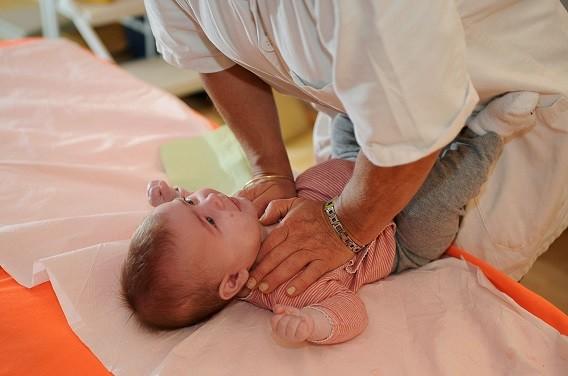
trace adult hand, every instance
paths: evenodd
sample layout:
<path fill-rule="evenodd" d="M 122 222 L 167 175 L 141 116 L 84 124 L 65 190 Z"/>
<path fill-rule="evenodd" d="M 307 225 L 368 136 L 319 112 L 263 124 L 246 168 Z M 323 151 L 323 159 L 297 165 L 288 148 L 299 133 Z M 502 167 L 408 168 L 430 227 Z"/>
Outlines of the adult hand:
<path fill-rule="evenodd" d="M 264 214 L 260 219 L 261 223 L 265 225 L 275 224 L 282 218 L 281 222 L 276 226 L 262 244 L 256 262 L 246 287 L 253 288 L 257 286 L 262 293 L 270 293 L 281 284 L 296 275 L 291 282 L 287 291 L 288 295 L 295 296 L 303 292 L 310 285 L 327 272 L 334 269 L 353 257 L 353 253 L 343 244 L 329 224 L 323 212 L 323 203 L 303 198 L 294 198 L 272 201 L 268 206 Z"/>
<path fill-rule="evenodd" d="M 261 216 L 264 212 L 270 202 L 274 200 L 296 197 L 296 187 L 294 181 L 283 178 L 282 179 L 270 180 L 263 180 L 261 179 L 254 183 L 250 186 L 237 192 L 235 195 L 246 198 L 252 202 L 257 211 L 257 216 Z"/>

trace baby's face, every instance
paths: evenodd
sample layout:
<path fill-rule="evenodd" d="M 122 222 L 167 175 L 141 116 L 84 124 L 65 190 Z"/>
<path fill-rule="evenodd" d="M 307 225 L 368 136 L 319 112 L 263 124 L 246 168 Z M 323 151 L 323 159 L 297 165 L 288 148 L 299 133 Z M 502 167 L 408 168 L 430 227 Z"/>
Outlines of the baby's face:
<path fill-rule="evenodd" d="M 161 216 L 165 219 L 169 230 L 173 233 L 175 245 L 176 259 L 182 263 L 197 263 L 211 273 L 211 278 L 218 278 L 228 273 L 250 268 L 255 260 L 260 247 L 261 237 L 261 228 L 257 218 L 255 209 L 249 200 L 238 197 L 229 197 L 212 189 L 202 189 L 191 194 L 184 199 L 177 199 L 159 206 L 155 209 L 153 214 Z"/>

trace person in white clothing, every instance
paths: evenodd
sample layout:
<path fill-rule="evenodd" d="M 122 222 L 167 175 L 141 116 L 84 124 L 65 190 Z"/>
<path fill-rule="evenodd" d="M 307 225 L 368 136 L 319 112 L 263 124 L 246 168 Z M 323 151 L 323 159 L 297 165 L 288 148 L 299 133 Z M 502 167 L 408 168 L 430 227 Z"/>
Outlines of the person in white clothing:
<path fill-rule="evenodd" d="M 146 8 L 159 53 L 171 64 L 200 72 L 207 92 L 243 147 L 255 176 L 254 183 L 239 193 L 253 201 L 258 213 L 277 211 L 283 219 L 263 244 L 247 286 L 269 293 L 293 276 L 291 296 L 302 293 L 312 282 L 352 257 L 352 252 L 368 244 L 409 201 L 422 185 L 442 148 L 450 143 L 467 123 L 476 120 L 471 114 L 479 103 L 479 110 L 497 96 L 517 91 L 557 94 L 568 93 L 568 67 L 564 58 L 568 55 L 568 19 L 559 1 L 511 1 L 437 0 L 428 2 L 313 0 L 284 1 L 264 0 L 145 0 Z M 361 148 L 352 178 L 332 204 L 335 211 L 335 224 L 322 212 L 323 203 L 297 197 L 290 165 L 281 136 L 272 88 L 310 102 L 328 119 L 345 113 L 352 122 L 356 139 Z M 554 106 L 562 97 L 540 99 L 536 100 L 527 115 L 534 116 L 536 108 Z M 473 223 L 470 232 L 475 234 L 483 226 Z M 547 42 L 543 42 L 530 32 L 548 36 Z M 506 181 L 498 184 L 504 189 L 510 188 Z M 531 28 L 521 27 L 528 22 L 537 26 Z M 517 234 L 501 231 L 512 238 Z M 465 222 L 474 223 L 466 215 Z"/>

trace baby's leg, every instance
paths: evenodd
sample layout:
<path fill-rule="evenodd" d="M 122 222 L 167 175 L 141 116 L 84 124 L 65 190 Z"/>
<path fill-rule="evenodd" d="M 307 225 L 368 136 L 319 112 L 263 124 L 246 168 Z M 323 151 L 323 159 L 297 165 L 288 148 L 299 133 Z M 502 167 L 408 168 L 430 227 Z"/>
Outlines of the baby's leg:
<path fill-rule="evenodd" d="M 360 147 L 355 138 L 353 124 L 347 116 L 343 114 L 338 114 L 333 120 L 331 126 L 331 154 L 333 159 L 342 159 L 355 161 L 359 152 Z"/>
<path fill-rule="evenodd" d="M 480 188 L 486 180 L 491 167 L 501 154 L 503 143 L 500 136 L 491 132 L 479 137 L 466 127 L 455 140 L 443 150 L 423 185 L 408 205 L 394 218 L 397 225 L 397 261 L 392 271 L 399 272 L 406 269 L 421 266 L 440 257 L 455 239 L 459 228 L 460 217 L 463 216 L 466 204 L 479 193 Z"/>

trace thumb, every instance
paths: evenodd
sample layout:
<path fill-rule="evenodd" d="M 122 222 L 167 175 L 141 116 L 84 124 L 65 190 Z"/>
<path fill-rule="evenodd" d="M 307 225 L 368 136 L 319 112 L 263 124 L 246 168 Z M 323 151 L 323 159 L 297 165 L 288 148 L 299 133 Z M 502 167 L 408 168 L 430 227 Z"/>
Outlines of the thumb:
<path fill-rule="evenodd" d="M 277 314 L 281 314 L 298 315 L 300 310 L 294 307 L 280 304 L 276 304 L 273 309 L 273 313 Z"/>
<path fill-rule="evenodd" d="M 277 304 L 273 307 L 273 313 L 276 314 L 283 314 L 285 311 L 285 307 L 283 305 Z"/>
<path fill-rule="evenodd" d="M 268 204 L 267 200 L 260 197 L 256 191 L 255 187 L 250 187 L 252 188 L 242 189 L 235 193 L 235 196 L 242 197 L 252 202 L 257 212 L 257 216 L 261 216 L 265 210 Z"/>
<path fill-rule="evenodd" d="M 284 199 L 274 200 L 270 202 L 266 209 L 264 213 L 259 220 L 262 225 L 271 225 L 277 223 L 279 219 L 283 218 L 291 208 L 293 203 L 296 198 L 291 198 L 289 199 Z"/>

